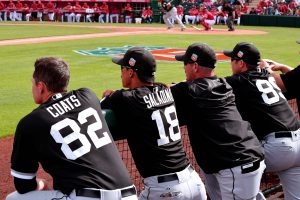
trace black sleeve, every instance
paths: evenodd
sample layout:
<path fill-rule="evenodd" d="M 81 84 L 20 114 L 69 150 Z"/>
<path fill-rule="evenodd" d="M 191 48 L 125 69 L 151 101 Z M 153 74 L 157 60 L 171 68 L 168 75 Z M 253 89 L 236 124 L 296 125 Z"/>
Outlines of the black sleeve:
<path fill-rule="evenodd" d="M 181 126 L 186 125 L 186 109 L 184 97 L 184 91 L 188 90 L 186 89 L 188 88 L 184 89 L 183 83 L 178 83 L 170 88 L 174 99 L 176 108 L 177 116 L 179 121 L 179 125 Z"/>
<path fill-rule="evenodd" d="M 292 70 L 284 74 L 282 74 L 280 75 L 283 82 L 288 93 L 290 97 L 295 98 L 298 96 L 299 96 L 300 90 L 298 89 L 300 82 L 300 64 L 299 66 Z"/>
<path fill-rule="evenodd" d="M 124 127 L 122 123 L 123 123 L 122 117 L 117 113 L 123 109 L 122 106 L 122 90 L 117 90 L 119 91 L 116 91 L 111 95 L 107 97 L 104 98 L 101 102 L 101 108 L 105 110 L 106 109 L 112 110 L 112 112 L 109 120 L 115 120 L 113 126 L 110 125 L 109 124 L 111 124 L 111 122 L 107 121 L 107 124 L 109 125 L 109 130 L 110 130 L 112 136 L 115 141 L 118 140 L 126 139 L 126 135 L 124 133 L 125 131 L 121 128 Z M 106 120 L 108 119 L 107 115 L 106 117 L 105 115 Z"/>
<path fill-rule="evenodd" d="M 22 194 L 32 191 L 36 190 L 37 186 L 36 178 L 30 179 L 31 180 L 21 179 L 14 177 L 14 183 L 15 187 L 18 192 L 18 193 Z"/>

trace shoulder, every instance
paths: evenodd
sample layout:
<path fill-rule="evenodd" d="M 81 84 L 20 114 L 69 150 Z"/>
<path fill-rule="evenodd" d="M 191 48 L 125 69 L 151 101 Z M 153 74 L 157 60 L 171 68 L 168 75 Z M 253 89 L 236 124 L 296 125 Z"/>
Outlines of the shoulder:
<path fill-rule="evenodd" d="M 28 132 L 29 132 L 28 130 L 32 131 L 34 126 L 38 124 L 39 125 L 43 124 L 42 120 L 41 120 L 43 116 L 42 117 L 41 109 L 39 108 L 37 108 L 30 113 L 23 117 L 19 122 L 16 129 L 16 133 L 24 132 L 25 129 L 27 133 Z"/>
<path fill-rule="evenodd" d="M 225 77 L 225 80 L 230 84 L 236 82 L 240 81 L 239 80 L 239 75 L 231 75 L 233 76 L 229 76 Z"/>

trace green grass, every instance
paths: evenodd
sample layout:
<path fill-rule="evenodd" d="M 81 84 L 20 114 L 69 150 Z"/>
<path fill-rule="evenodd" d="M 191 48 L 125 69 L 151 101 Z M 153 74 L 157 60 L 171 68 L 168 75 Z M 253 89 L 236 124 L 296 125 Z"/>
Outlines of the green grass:
<path fill-rule="evenodd" d="M 245 41 L 253 43 L 259 48 L 262 54 L 263 58 L 270 58 L 294 67 L 299 61 L 299 57 L 300 45 L 295 44 L 295 40 L 299 39 L 299 29 L 293 28 L 257 27 L 237 27 L 237 29 L 252 29 L 265 31 L 269 34 L 261 35 L 227 36 L 205 35 L 167 35 L 169 34 L 157 35 L 124 36 L 100 38 L 38 44 L 6 46 L 1 46 L 0 51 L 1 58 L 0 65 L 0 136 L 2 136 L 14 134 L 15 128 L 19 120 L 37 106 L 33 102 L 31 94 L 31 77 L 33 70 L 33 64 L 36 58 L 44 56 L 54 56 L 61 57 L 67 61 L 71 67 L 71 78 L 69 88 L 70 90 L 82 87 L 88 87 L 95 91 L 100 98 L 104 89 L 116 89 L 121 88 L 120 72 L 119 67 L 111 62 L 111 57 L 106 57 L 84 56 L 76 53 L 72 50 L 91 50 L 100 47 L 121 47 L 126 45 L 147 46 L 162 46 L 186 48 L 190 44 L 196 42 L 201 42 L 209 44 L 216 50 L 232 49 L 237 42 Z M 38 37 L 52 35 L 61 35 L 91 33 L 100 32 L 101 29 L 89 28 L 32 26 L 6 26 L 4 22 L 4 26 L 0 26 L 0 40 L 7 39 L 32 37 L 33 36 Z M 168 83 L 181 81 L 185 79 L 182 63 L 176 62 L 172 63 L 164 62 L 158 62 L 157 81 Z M 217 74 L 222 77 L 232 74 L 229 63 L 218 63 L 216 70 Z M 163 26 L 155 24 L 151 26 Z M 95 24 L 88 24 L 91 26 Z"/>
<path fill-rule="evenodd" d="M 19 26 L 9 25 L 5 25 L 5 23 L 1 23 L 4 24 L 0 26 L 0 40 L 18 39 L 27 38 L 33 38 L 42 37 L 53 36 L 74 35 L 82 34 L 97 33 L 109 32 L 109 31 L 96 28 L 89 28 L 71 27 L 49 26 L 45 26 L 48 25 L 52 25 L 49 23 L 37 23 L 33 24 L 36 26 L 26 26 L 26 24 L 18 22 L 15 22 L 15 24 L 19 24 Z M 55 24 L 58 25 L 62 25 L 61 23 L 59 24 Z M 23 25 L 25 26 L 20 26 Z"/>

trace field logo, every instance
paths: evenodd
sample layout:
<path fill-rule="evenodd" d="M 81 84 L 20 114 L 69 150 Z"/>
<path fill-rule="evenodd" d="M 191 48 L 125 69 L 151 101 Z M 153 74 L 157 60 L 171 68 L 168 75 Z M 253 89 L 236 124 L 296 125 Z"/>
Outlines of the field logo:
<path fill-rule="evenodd" d="M 152 53 L 157 61 L 174 62 L 176 61 L 175 58 L 176 55 L 181 55 L 185 53 L 185 49 L 168 47 L 158 46 L 141 46 L 141 47 L 146 49 Z M 134 47 L 132 46 L 125 46 L 121 47 L 100 47 L 94 50 L 75 50 L 73 51 L 82 55 L 95 56 L 120 56 L 124 55 L 129 48 Z M 229 62 L 230 58 L 224 55 L 223 52 L 215 52 L 217 57 L 218 62 Z"/>

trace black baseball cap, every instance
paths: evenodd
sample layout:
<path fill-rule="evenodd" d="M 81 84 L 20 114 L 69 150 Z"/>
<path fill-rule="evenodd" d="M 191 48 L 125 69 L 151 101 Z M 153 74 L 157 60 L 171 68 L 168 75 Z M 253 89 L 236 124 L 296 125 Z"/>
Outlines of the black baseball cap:
<path fill-rule="evenodd" d="M 245 42 L 240 42 L 235 46 L 233 50 L 225 50 L 223 51 L 224 55 L 225 55 L 232 58 L 230 59 L 243 60 L 246 64 L 256 65 L 258 66 L 261 58 L 259 50 L 252 44 Z"/>
<path fill-rule="evenodd" d="M 184 55 L 176 55 L 175 58 L 176 60 L 185 62 L 186 63 L 192 63 L 196 62 L 201 66 L 210 68 L 214 69 L 215 68 L 216 60 L 216 55 L 213 49 L 210 48 L 207 44 L 199 43 L 193 43 L 195 44 L 191 44 L 187 49 Z"/>
<path fill-rule="evenodd" d="M 116 63 L 116 64 L 130 68 L 136 72 L 137 72 L 139 78 L 145 81 L 150 83 L 154 82 L 156 67 L 156 62 L 154 57 L 150 52 L 145 49 L 141 47 L 133 47 L 129 49 L 128 49 L 124 56 L 122 57 L 116 57 L 112 58 L 112 62 Z"/>

